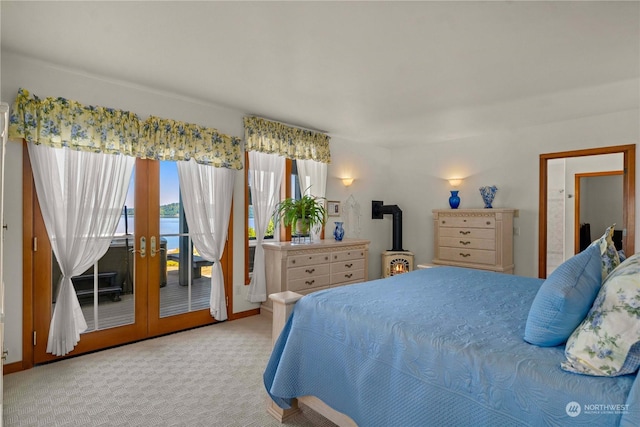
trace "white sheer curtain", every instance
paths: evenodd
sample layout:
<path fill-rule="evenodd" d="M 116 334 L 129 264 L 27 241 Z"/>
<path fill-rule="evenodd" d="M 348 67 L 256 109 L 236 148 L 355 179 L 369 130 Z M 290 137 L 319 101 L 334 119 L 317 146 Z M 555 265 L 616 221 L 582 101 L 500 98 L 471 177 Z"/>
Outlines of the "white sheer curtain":
<path fill-rule="evenodd" d="M 247 300 L 251 302 L 261 302 L 266 301 L 266 276 L 264 254 L 262 243 L 267 226 L 280 197 L 280 190 L 285 164 L 285 158 L 279 155 L 253 151 L 249 151 L 249 170 L 253 210 L 256 234 L 256 248 L 254 256 L 253 272 L 247 296 Z"/>
<path fill-rule="evenodd" d="M 104 255 L 109 247 L 121 215 L 135 159 L 127 156 L 61 149 L 29 143 L 28 147 L 37 194 L 46 228 L 55 255 L 58 261 L 62 275 L 48 337 L 47 352 L 60 356 L 70 353 L 80 339 L 80 334 L 87 326 L 70 278 L 84 272 Z"/>
<path fill-rule="evenodd" d="M 305 194 L 322 198 L 326 197 L 327 164 L 311 160 L 296 160 L 298 175 L 301 191 Z M 311 229 L 311 241 L 319 241 L 322 228 L 322 224 L 318 224 Z"/>
<path fill-rule="evenodd" d="M 193 158 L 189 161 L 177 161 L 181 193 L 186 217 L 189 228 L 189 233 L 200 256 L 205 259 L 213 262 L 211 278 L 210 312 L 213 317 L 220 321 L 227 319 L 227 314 L 223 272 L 220 263 L 226 241 L 232 201 L 234 180 L 236 171 L 231 169 L 199 164 Z"/>

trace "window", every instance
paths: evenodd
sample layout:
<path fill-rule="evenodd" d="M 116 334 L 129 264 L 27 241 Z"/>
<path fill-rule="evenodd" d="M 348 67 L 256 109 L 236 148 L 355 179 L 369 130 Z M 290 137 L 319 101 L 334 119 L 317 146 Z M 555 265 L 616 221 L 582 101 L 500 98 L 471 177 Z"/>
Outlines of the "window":
<path fill-rule="evenodd" d="M 252 201 L 251 197 L 250 183 L 249 156 L 245 152 L 245 227 L 246 233 L 245 256 L 245 283 L 249 285 L 253 269 L 253 264 L 256 240 Z M 297 199 L 301 197 L 301 191 L 297 174 L 296 160 L 287 159 L 284 173 L 286 178 L 283 181 L 284 186 L 281 190 L 282 198 L 289 197 L 293 197 Z M 289 231 L 283 230 L 276 232 L 276 225 L 271 218 L 264 237 L 266 241 L 270 239 L 277 241 L 281 240 L 285 241 L 290 239 Z"/>

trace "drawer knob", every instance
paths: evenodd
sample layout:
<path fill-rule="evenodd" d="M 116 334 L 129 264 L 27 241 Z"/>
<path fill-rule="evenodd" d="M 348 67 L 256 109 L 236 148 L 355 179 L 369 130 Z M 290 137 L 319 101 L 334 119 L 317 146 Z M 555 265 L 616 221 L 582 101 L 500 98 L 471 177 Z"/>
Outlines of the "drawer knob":
<path fill-rule="evenodd" d="M 446 221 L 444 220 L 442 220 L 442 224 L 446 224 Z"/>
<path fill-rule="evenodd" d="M 465 258 L 470 256 L 470 254 L 468 253 L 459 253 L 459 255 Z"/>
<path fill-rule="evenodd" d="M 354 275 L 351 273 L 347 274 L 345 274 L 346 279 L 347 278 L 350 278 Z"/>
<path fill-rule="evenodd" d="M 309 274 L 313 274 L 311 273 L 315 272 L 315 268 L 310 268 L 312 269 L 306 269 L 305 272 Z"/>
<path fill-rule="evenodd" d="M 466 231 L 460 230 L 459 233 L 463 235 L 467 235 L 470 234 L 471 231 Z"/>
<path fill-rule="evenodd" d="M 464 241 L 460 240 L 459 243 L 463 245 L 467 245 L 471 243 L 470 241 Z"/>
<path fill-rule="evenodd" d="M 296 263 L 295 259 L 290 261 L 292 262 L 290 263 L 295 264 Z"/>
<path fill-rule="evenodd" d="M 491 225 L 491 221 L 486 221 L 486 225 Z"/>
<path fill-rule="evenodd" d="M 313 285 L 315 281 L 314 278 L 313 280 L 305 281 L 305 284 L 308 285 Z"/>
<path fill-rule="evenodd" d="M 347 268 L 350 268 L 354 265 L 351 263 L 347 264 L 345 264 L 346 269 Z"/>

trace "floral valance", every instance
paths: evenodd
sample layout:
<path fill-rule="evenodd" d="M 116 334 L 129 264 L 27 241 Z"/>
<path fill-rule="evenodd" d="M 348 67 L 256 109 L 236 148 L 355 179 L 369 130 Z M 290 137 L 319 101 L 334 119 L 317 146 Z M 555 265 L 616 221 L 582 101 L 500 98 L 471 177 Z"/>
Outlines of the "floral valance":
<path fill-rule="evenodd" d="M 139 150 L 145 155 L 138 155 L 142 157 L 161 160 L 188 160 L 192 158 L 198 163 L 233 169 L 242 169 L 242 154 L 240 138 L 225 135 L 212 128 L 151 116 L 141 126 L 140 133 Z"/>
<path fill-rule="evenodd" d="M 245 133 L 245 151 L 258 151 L 273 154 L 278 154 L 293 159 L 314 160 L 323 163 L 330 163 L 329 135 L 298 128 L 257 117 L 244 117 Z"/>
<path fill-rule="evenodd" d="M 10 115 L 9 138 L 22 138 L 29 142 L 46 145 L 58 148 L 67 147 L 78 150 L 116 154 L 159 160 L 189 160 L 193 158 L 199 163 L 234 169 L 242 169 L 241 138 L 220 134 L 217 130 L 187 123 L 153 117 L 143 121 L 134 113 L 102 107 L 86 106 L 74 101 L 59 97 L 41 99 L 24 89 L 20 89 Z"/>
<path fill-rule="evenodd" d="M 50 98 L 40 99 L 35 96 L 31 96 L 27 90 L 20 89 L 12 110 L 10 114 L 9 138 L 22 138 L 31 143 L 42 144 L 57 148 L 68 147 L 78 150 L 117 154 L 133 155 L 134 147 L 132 141 L 136 141 L 139 134 L 139 127 L 140 121 L 137 115 L 129 112 L 101 107 L 86 106 L 74 101 L 61 98 Z"/>

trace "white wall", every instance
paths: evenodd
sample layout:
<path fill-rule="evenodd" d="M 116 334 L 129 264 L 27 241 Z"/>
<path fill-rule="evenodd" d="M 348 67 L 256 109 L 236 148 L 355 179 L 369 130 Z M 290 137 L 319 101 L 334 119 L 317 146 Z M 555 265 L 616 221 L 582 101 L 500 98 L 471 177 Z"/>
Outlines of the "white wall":
<path fill-rule="evenodd" d="M 332 162 L 328 167 L 327 199 L 340 201 L 343 209 L 348 198 L 352 195 L 360 206 L 361 210 L 361 227 L 360 238 L 370 240 L 368 276 L 370 280 L 381 277 L 381 252 L 391 248 L 392 237 L 392 228 L 391 217 L 387 215 L 383 220 L 371 220 L 371 200 L 380 200 L 388 204 L 398 204 L 394 192 L 394 185 L 391 179 L 390 167 L 392 162 L 389 149 L 354 143 L 338 138 L 331 138 L 331 150 Z M 331 238 L 333 230 L 333 221 L 346 220 L 344 210 L 342 217 L 331 217 L 326 227 L 326 237 Z M 347 176 L 354 178 L 353 184 L 346 188 L 339 179 Z M 351 229 L 345 227 L 345 238 L 357 237 Z"/>
<path fill-rule="evenodd" d="M 585 177 L 581 177 L 581 206 L 583 197 L 586 198 L 585 207 L 580 213 L 581 215 L 580 219 L 581 223 L 587 223 L 591 224 L 592 232 L 592 240 L 602 235 L 608 226 L 616 224 L 616 230 L 621 230 L 623 222 L 623 180 L 623 175 L 607 175 L 609 176 Z"/>

